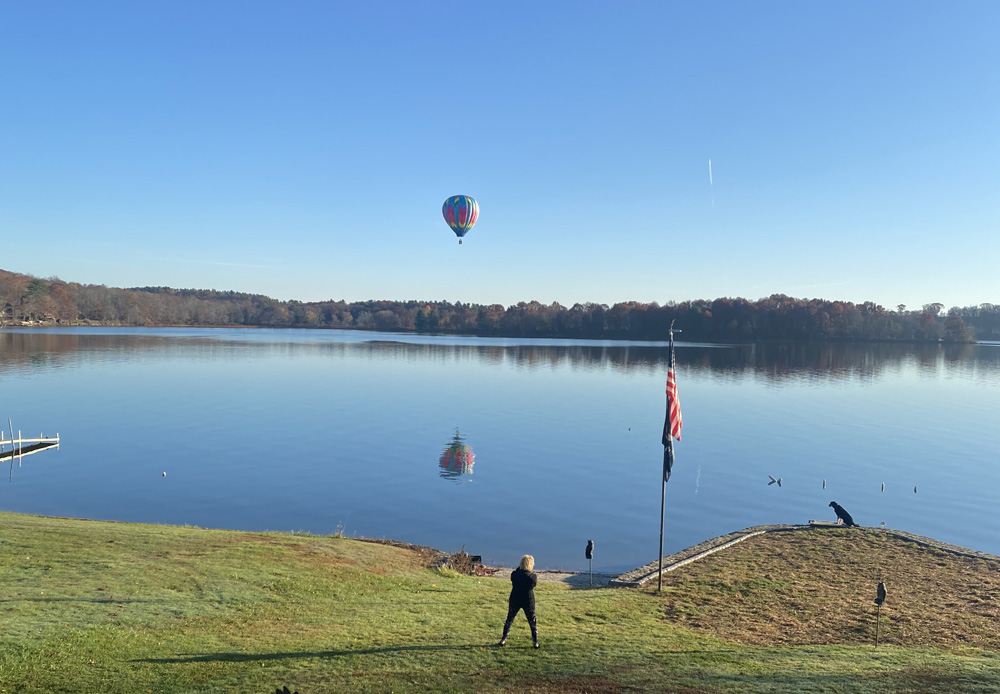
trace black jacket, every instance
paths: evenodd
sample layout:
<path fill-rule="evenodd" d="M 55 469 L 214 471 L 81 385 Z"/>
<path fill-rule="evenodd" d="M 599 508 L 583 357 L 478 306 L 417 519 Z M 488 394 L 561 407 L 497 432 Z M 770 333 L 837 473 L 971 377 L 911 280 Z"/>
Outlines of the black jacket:
<path fill-rule="evenodd" d="M 523 606 L 530 606 L 533 608 L 535 603 L 533 590 L 537 583 L 537 577 L 535 573 L 526 571 L 520 568 L 516 568 L 511 575 L 512 588 L 508 602 L 512 605 Z"/>

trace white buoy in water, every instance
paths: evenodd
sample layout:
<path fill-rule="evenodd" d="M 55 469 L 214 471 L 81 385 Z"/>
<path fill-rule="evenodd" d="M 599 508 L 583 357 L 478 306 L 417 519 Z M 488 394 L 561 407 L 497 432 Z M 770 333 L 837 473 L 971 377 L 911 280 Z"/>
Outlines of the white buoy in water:
<path fill-rule="evenodd" d="M 884 492 L 885 490 L 885 486 L 884 481 L 881 485 L 881 491 Z"/>
<path fill-rule="evenodd" d="M 827 488 L 826 487 L 826 481 L 824 478 L 823 483 L 823 489 Z"/>
<path fill-rule="evenodd" d="M 162 475 L 164 477 L 166 477 L 166 472 L 163 472 Z"/>

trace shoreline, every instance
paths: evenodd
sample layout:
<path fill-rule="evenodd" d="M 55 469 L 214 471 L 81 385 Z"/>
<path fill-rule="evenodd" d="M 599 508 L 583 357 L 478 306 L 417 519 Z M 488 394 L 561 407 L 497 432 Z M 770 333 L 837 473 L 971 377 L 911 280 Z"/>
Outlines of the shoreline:
<path fill-rule="evenodd" d="M 360 333 L 387 334 L 401 335 L 409 337 L 466 338 L 513 340 L 554 340 L 621 343 L 633 343 L 639 346 L 661 347 L 667 345 L 667 340 L 660 338 L 617 337 L 611 336 L 591 337 L 556 335 L 535 335 L 528 337 L 521 335 L 486 334 L 459 332 L 434 332 L 414 330 L 384 330 L 339 326 L 311 325 L 223 324 L 153 324 L 133 325 L 120 323 L 80 322 L 71 324 L 38 322 L 32 323 L 0 324 L 0 331 L 7 329 L 23 330 L 44 329 L 106 328 L 112 329 L 241 329 L 284 330 L 336 330 Z M 821 343 L 879 345 L 911 344 L 916 345 L 1000 345 L 1000 341 L 982 339 L 960 340 L 949 340 L 938 338 L 888 338 L 827 337 L 814 339 L 742 338 L 697 339 L 677 342 L 686 346 L 705 345 L 735 346 L 761 344 L 816 344 Z"/>
<path fill-rule="evenodd" d="M 662 558 L 662 573 L 665 574 L 757 536 L 770 533 L 804 532 L 823 532 L 829 530 L 846 530 L 845 526 L 830 524 L 781 524 L 752 526 L 703 541 Z M 397 540 L 317 534 L 275 530 L 246 530 L 112 520 L 57 516 L 6 511 L 0 511 L 7 514 L 58 520 L 143 526 L 183 528 L 216 532 L 251 533 L 271 533 L 290 536 L 334 537 L 407 549 L 427 557 L 429 565 L 440 567 L 447 565 L 448 560 L 466 552 L 450 553 L 435 548 Z M 563 583 L 575 588 L 589 587 L 593 576 L 593 587 L 636 588 L 656 579 L 659 572 L 660 560 L 656 559 L 624 573 L 536 569 L 539 580 L 548 583 Z M 948 543 L 902 530 L 867 526 L 855 526 L 858 532 L 883 534 L 957 556 L 980 559 L 1000 563 L 1000 556 Z M 476 575 L 488 578 L 509 578 L 514 567 L 481 565 L 485 572 Z"/>

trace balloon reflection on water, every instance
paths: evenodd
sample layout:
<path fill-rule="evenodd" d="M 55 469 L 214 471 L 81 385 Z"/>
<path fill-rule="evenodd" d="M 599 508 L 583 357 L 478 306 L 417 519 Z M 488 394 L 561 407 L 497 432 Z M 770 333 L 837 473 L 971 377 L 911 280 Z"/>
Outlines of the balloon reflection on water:
<path fill-rule="evenodd" d="M 440 456 L 439 463 L 441 476 L 450 479 L 460 479 L 463 475 L 472 475 L 475 456 L 471 447 L 465 443 L 457 428 L 454 437 Z"/>

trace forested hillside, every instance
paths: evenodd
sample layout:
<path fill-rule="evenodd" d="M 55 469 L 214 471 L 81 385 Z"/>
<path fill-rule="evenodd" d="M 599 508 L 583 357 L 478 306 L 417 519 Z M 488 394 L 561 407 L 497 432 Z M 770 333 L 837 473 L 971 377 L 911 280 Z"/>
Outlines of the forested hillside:
<path fill-rule="evenodd" d="M 116 288 L 67 282 L 54 278 L 45 279 L 0 270 L 0 325 L 233 326 L 323 328 L 413 332 L 452 333 L 486 336 L 589 338 L 651 340 L 665 339 L 671 319 L 684 331 L 684 340 L 742 341 L 753 340 L 945 340 L 1000 339 L 1000 305 L 990 304 L 946 310 L 939 302 L 911 310 L 901 304 L 890 310 L 871 302 L 858 303 L 775 295 L 751 301 L 743 298 L 725 298 L 665 303 L 575 304 L 571 307 L 528 301 L 509 306 L 442 301 L 280 301 L 261 295 L 212 290 L 175 289 L 164 287 Z"/>

